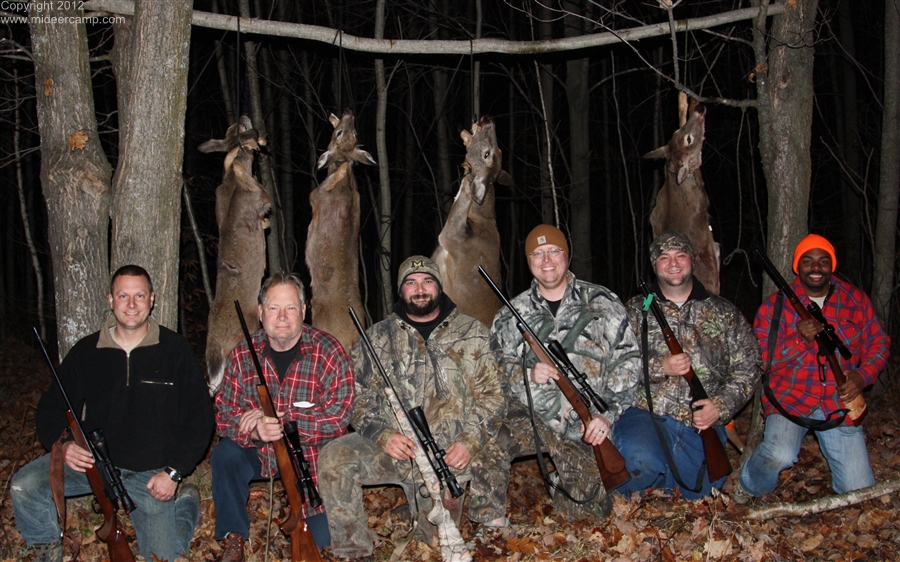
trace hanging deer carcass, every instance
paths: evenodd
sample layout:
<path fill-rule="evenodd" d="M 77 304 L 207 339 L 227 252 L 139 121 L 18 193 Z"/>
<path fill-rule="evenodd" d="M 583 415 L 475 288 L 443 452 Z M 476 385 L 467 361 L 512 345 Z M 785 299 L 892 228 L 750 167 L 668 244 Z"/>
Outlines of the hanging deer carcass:
<path fill-rule="evenodd" d="M 259 329 L 257 299 L 266 265 L 266 245 L 264 232 L 270 222 L 266 217 L 271 210 L 271 201 L 265 190 L 252 175 L 253 153 L 266 143 L 252 127 L 249 118 L 242 116 L 239 122 L 229 128 L 224 139 L 214 139 L 202 144 L 199 148 L 202 152 L 226 151 L 224 179 L 216 191 L 216 216 L 219 229 L 219 237 L 215 299 L 209 314 L 206 352 L 208 380 L 211 395 L 217 392 L 221 384 L 228 355 L 243 338 L 242 332 L 233 302 L 238 300 L 251 332 Z"/>
<path fill-rule="evenodd" d="M 496 223 L 494 182 L 512 186 L 512 178 L 502 169 L 502 153 L 497 144 L 496 130 L 490 117 L 484 116 L 473 125 L 471 133 L 463 129 L 460 135 L 467 149 L 464 165 L 465 174 L 449 214 L 438 239 L 439 245 L 432 256 L 440 271 L 444 291 L 457 305 L 461 313 L 474 317 L 489 327 L 501 305 L 499 300 L 477 271 L 481 265 L 496 282 L 500 284 L 500 238 Z"/>
<path fill-rule="evenodd" d="M 376 163 L 369 153 L 357 146 L 357 136 L 353 111 L 347 109 L 339 120 L 333 113 L 328 119 L 334 128 L 327 150 L 318 160 L 318 169 L 328 166 L 328 177 L 309 194 L 313 217 L 309 225 L 305 256 L 311 279 L 311 305 L 312 325 L 331 334 L 348 350 L 359 336 L 347 311 L 349 306 L 362 312 L 359 286 L 358 253 L 360 218 L 360 201 L 352 165 L 356 163 L 375 165 Z"/>
<path fill-rule="evenodd" d="M 663 232 L 672 230 L 681 232 L 689 237 L 695 251 L 694 274 L 710 292 L 718 294 L 720 289 L 719 274 L 719 244 L 714 241 L 709 222 L 709 202 L 700 170 L 705 128 L 706 108 L 694 101 L 688 109 L 686 94 L 681 93 L 679 97 L 680 126 L 667 144 L 644 155 L 644 158 L 656 158 L 665 159 L 665 182 L 658 192 L 655 206 L 650 215 L 650 222 L 654 237 Z"/>

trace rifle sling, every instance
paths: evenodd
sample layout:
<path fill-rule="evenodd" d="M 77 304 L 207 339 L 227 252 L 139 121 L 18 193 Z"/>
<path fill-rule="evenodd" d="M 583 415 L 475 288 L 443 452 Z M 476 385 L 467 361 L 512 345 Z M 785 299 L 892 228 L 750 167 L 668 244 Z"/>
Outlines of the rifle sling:
<path fill-rule="evenodd" d="M 679 486 L 694 493 L 699 493 L 702 488 L 704 479 L 707 473 L 707 465 L 705 456 L 698 470 L 695 485 L 692 487 L 685 484 L 678 470 L 671 451 L 657 420 L 657 416 L 653 411 L 652 401 L 649 378 L 648 309 L 643 309 L 642 314 L 643 318 L 641 331 L 644 384 L 650 416 L 662 449 L 673 476 Z"/>
<path fill-rule="evenodd" d="M 762 388 L 769 401 L 781 415 L 793 423 L 813 431 L 826 431 L 843 424 L 849 409 L 841 409 L 829 413 L 824 420 L 817 420 L 791 414 L 779 403 L 769 385 L 769 376 L 777 338 L 777 334 L 782 314 L 784 297 L 782 292 L 778 291 L 769 330 L 768 341 L 768 357 L 763 373 Z M 834 415 L 839 415 L 839 417 L 832 419 Z"/>
<path fill-rule="evenodd" d="M 549 495 L 553 497 L 552 489 L 556 490 L 569 500 L 579 505 L 584 505 L 589 503 L 595 499 L 600 490 L 601 485 L 595 484 L 590 494 L 583 500 L 578 500 L 573 497 L 568 490 L 561 485 L 562 479 L 558 478 L 559 483 L 553 482 L 547 469 L 546 462 L 543 457 L 543 445 L 538 432 L 538 423 L 536 418 L 533 404 L 533 400 L 529 384 L 526 360 L 528 352 L 526 351 L 522 359 L 522 370 L 529 411 L 536 457 L 545 487 Z"/>

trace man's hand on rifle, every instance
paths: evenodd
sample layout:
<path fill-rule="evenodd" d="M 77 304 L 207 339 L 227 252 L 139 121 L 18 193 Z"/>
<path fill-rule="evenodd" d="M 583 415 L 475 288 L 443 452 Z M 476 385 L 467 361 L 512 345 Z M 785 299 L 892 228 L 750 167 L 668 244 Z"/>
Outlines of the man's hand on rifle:
<path fill-rule="evenodd" d="M 844 384 L 838 387 L 838 393 L 840 398 L 845 404 L 850 402 L 860 395 L 865 387 L 866 386 L 865 381 L 858 371 L 854 370 L 845 370 L 844 373 L 846 380 Z"/>
<path fill-rule="evenodd" d="M 557 370 L 554 366 L 543 363 L 537 363 L 531 370 L 531 380 L 536 384 L 542 385 L 548 383 L 550 379 L 559 380 L 559 374 Z"/>
<path fill-rule="evenodd" d="M 416 444 L 406 436 L 399 432 L 395 432 L 389 439 L 385 447 L 385 453 L 392 458 L 402 461 L 415 458 L 415 454 Z"/>
<path fill-rule="evenodd" d="M 814 341 L 816 335 L 824 330 L 824 325 L 819 322 L 814 318 L 809 318 L 804 320 L 800 320 L 797 324 L 798 330 L 803 338 L 808 342 Z"/>
<path fill-rule="evenodd" d="M 168 501 L 174 496 L 178 483 L 172 480 L 168 473 L 164 471 L 158 473 L 151 477 L 146 486 L 153 498 L 160 501 Z"/>
<path fill-rule="evenodd" d="M 710 399 L 703 399 L 695 402 L 693 405 L 694 410 L 693 415 L 693 423 L 695 428 L 702 431 L 708 429 L 720 419 L 721 415 L 717 408 Z"/>
<path fill-rule="evenodd" d="M 662 370 L 665 375 L 670 377 L 679 376 L 684 376 L 690 371 L 692 363 L 690 357 L 687 353 L 681 353 L 673 356 L 670 352 L 665 354 L 662 359 Z"/>
<path fill-rule="evenodd" d="M 601 414 L 595 413 L 586 428 L 582 426 L 583 438 L 584 442 L 592 446 L 599 445 L 608 437 L 611 425 L 608 419 Z"/>
<path fill-rule="evenodd" d="M 75 443 L 74 441 L 70 441 L 65 444 L 64 459 L 65 464 L 71 469 L 77 472 L 83 473 L 94 465 L 93 458 L 89 452 Z"/>
<path fill-rule="evenodd" d="M 257 408 L 252 410 L 247 411 L 241 416 L 239 424 L 239 431 L 249 433 L 252 440 L 256 441 L 269 442 L 275 441 L 281 438 L 283 434 L 283 427 L 281 421 L 277 418 L 271 418 L 264 415 L 261 408 Z M 279 412 L 277 416 L 282 417 L 284 412 Z"/>
<path fill-rule="evenodd" d="M 465 469 L 468 465 L 472 457 L 466 447 L 459 442 L 455 442 L 445 450 L 445 463 L 449 466 L 461 471 Z"/>

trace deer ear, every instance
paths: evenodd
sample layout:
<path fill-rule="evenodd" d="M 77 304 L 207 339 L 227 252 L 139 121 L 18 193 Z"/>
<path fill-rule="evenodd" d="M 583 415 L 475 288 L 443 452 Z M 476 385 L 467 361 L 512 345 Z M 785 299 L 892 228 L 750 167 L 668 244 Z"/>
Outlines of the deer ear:
<path fill-rule="evenodd" d="M 198 146 L 198 150 L 204 153 L 217 152 L 226 152 L 227 150 L 225 141 L 221 139 L 212 139 L 205 142 Z"/>
<path fill-rule="evenodd" d="M 321 169 L 327 165 L 328 165 L 332 154 L 331 151 L 327 151 L 321 155 L 317 162 L 317 169 Z"/>
<path fill-rule="evenodd" d="M 505 171 L 501 171 L 495 182 L 505 186 L 514 186 L 514 181 L 510 174 Z"/>
<path fill-rule="evenodd" d="M 645 154 L 642 158 L 651 159 L 664 159 L 668 158 L 668 146 L 663 146 Z"/>
<path fill-rule="evenodd" d="M 685 179 L 689 172 L 689 167 L 687 163 L 683 164 L 678 170 L 677 177 L 677 184 L 679 185 L 683 183 Z"/>
<path fill-rule="evenodd" d="M 473 137 L 471 133 L 470 132 L 466 130 L 462 130 L 460 134 L 465 146 L 468 147 Z"/>
<path fill-rule="evenodd" d="M 373 165 L 377 165 L 376 161 L 373 158 L 367 151 L 357 148 L 349 155 L 352 160 L 362 164 Z"/>
<path fill-rule="evenodd" d="M 340 122 L 340 119 L 332 113 L 329 117 L 329 122 L 334 126 L 332 127 L 337 128 Z"/>
<path fill-rule="evenodd" d="M 487 190 L 485 183 L 482 179 L 477 179 L 473 182 L 472 197 L 474 202 L 479 205 L 483 204 L 485 195 Z"/>

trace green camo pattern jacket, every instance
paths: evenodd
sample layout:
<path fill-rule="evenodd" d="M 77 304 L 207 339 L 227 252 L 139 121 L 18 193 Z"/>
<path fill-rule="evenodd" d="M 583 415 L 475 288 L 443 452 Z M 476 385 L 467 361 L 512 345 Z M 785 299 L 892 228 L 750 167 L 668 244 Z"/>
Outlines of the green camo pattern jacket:
<path fill-rule="evenodd" d="M 612 424 L 632 403 L 639 380 L 640 364 L 640 351 L 623 305 L 617 296 L 605 287 L 578 280 L 569 271 L 567 287 L 555 317 L 551 313 L 546 300 L 539 291 L 537 281 L 533 280 L 531 289 L 515 297 L 511 303 L 544 343 L 551 338 L 560 342 L 577 370 L 584 373 L 590 385 L 608 405 L 609 410 L 604 414 Z M 527 406 L 527 399 L 522 372 L 522 354 L 527 351 L 526 363 L 529 370 L 538 361 L 517 329 L 514 315 L 504 306 L 495 317 L 492 328 L 492 348 L 507 376 L 507 382 L 513 395 Z M 581 422 L 556 384 L 536 385 L 529 380 L 536 415 L 552 429 L 571 440 L 581 441 Z"/>
<path fill-rule="evenodd" d="M 651 287 L 676 338 L 685 352 L 690 356 L 693 369 L 720 415 L 718 426 L 728 422 L 749 400 L 761 376 L 761 357 L 758 344 L 747 321 L 735 305 L 720 296 L 709 293 L 695 277 L 692 293 L 681 308 L 662 297 L 657 285 Z M 660 328 L 652 312 L 648 311 L 648 343 L 650 387 L 654 413 L 667 415 L 685 424 L 692 424 L 691 396 L 689 386 L 683 377 L 666 377 L 662 371 L 662 357 L 669 352 Z M 638 295 L 629 300 L 626 306 L 633 328 L 640 342 L 643 295 Z M 648 410 L 646 393 L 641 382 L 641 389 L 637 394 L 634 406 Z"/>
<path fill-rule="evenodd" d="M 382 364 L 389 375 L 404 408 L 422 407 L 437 444 L 445 449 L 458 440 L 475 457 L 490 434 L 496 430 L 507 411 L 507 402 L 501 386 L 501 374 L 489 347 L 489 333 L 481 322 L 461 314 L 454 308 L 425 341 L 417 330 L 394 313 L 386 319 L 371 326 L 367 332 Z M 354 344 L 351 354 L 356 374 L 356 401 L 352 423 L 357 432 L 375 442 L 382 449 L 392 434 L 400 430 L 384 391 L 385 384 L 361 339 Z"/>

